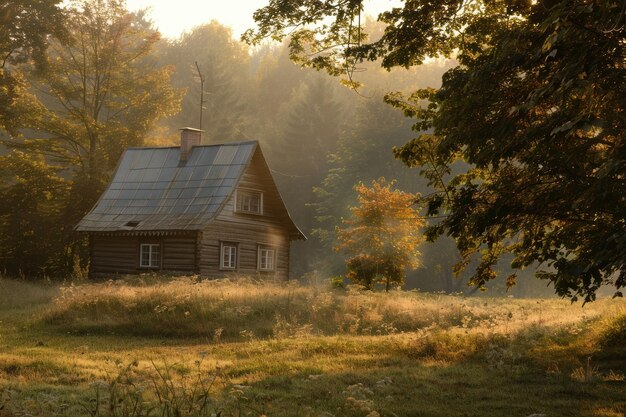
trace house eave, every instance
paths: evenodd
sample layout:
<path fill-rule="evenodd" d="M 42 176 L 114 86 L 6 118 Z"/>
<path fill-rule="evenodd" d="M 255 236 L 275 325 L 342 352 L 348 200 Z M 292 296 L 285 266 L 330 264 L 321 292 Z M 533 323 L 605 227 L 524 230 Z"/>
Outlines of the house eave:
<path fill-rule="evenodd" d="M 97 230 L 81 230 L 77 233 L 83 233 L 91 235 L 104 236 L 153 236 L 164 236 L 187 235 L 192 235 L 196 234 L 201 230 L 136 230 L 132 231 L 126 230 L 109 231 Z"/>

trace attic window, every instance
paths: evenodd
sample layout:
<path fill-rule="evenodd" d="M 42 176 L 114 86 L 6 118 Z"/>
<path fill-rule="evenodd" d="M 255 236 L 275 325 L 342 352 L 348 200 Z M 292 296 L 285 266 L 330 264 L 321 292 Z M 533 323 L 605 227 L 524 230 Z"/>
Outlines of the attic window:
<path fill-rule="evenodd" d="M 140 222 L 138 221 L 130 221 L 125 224 L 126 227 L 130 227 L 133 228 L 138 226 Z"/>
<path fill-rule="evenodd" d="M 263 196 L 262 192 L 258 191 L 250 190 L 244 190 L 238 189 L 236 196 L 236 212 L 242 213 L 259 214 L 263 214 Z"/>

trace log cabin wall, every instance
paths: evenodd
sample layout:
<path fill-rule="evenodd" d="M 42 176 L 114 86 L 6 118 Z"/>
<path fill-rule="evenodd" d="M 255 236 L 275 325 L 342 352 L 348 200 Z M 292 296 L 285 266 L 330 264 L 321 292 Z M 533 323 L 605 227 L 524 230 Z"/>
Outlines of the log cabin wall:
<path fill-rule="evenodd" d="M 161 252 L 160 271 L 183 272 L 198 272 L 198 260 L 196 251 L 198 238 L 198 232 L 177 235 L 163 236 L 135 236 L 124 233 L 90 234 L 90 250 L 91 254 L 90 269 L 90 275 L 113 274 L 133 274 L 155 270 L 150 268 L 141 268 L 139 264 L 140 244 L 145 243 L 153 243 L 160 244 Z"/>
<path fill-rule="evenodd" d="M 263 193 L 263 209 L 262 214 L 236 213 L 236 191 L 228 200 L 216 218 L 203 232 L 201 241 L 200 258 L 200 271 L 202 275 L 211 276 L 227 276 L 236 273 L 248 275 L 258 275 L 286 281 L 289 277 L 289 248 L 290 240 L 287 226 L 291 221 L 272 179 L 271 174 L 259 150 L 257 150 L 239 183 L 237 189 L 259 191 Z M 220 250 L 222 242 L 236 243 L 238 247 L 238 265 L 235 271 L 220 268 Z M 276 262 L 275 271 L 258 271 L 258 254 L 259 246 L 274 248 L 276 252 Z"/>
<path fill-rule="evenodd" d="M 169 271 L 198 272 L 198 265 L 196 255 L 197 233 L 192 234 L 194 235 L 180 236 L 173 236 L 167 237 L 162 240 L 163 256 L 163 269 Z"/>
<path fill-rule="evenodd" d="M 236 223 L 223 221 L 215 221 L 204 230 L 202 237 L 200 265 L 200 274 L 211 278 L 231 276 L 235 274 L 244 275 L 252 275 L 270 279 L 285 280 L 289 279 L 289 239 L 287 233 L 283 230 L 262 225 L 249 225 L 243 226 Z M 233 243 L 237 245 L 238 251 L 237 267 L 233 270 L 222 269 L 220 265 L 221 243 Z M 258 271 L 258 255 L 259 245 L 276 250 L 276 266 L 274 271 Z"/>

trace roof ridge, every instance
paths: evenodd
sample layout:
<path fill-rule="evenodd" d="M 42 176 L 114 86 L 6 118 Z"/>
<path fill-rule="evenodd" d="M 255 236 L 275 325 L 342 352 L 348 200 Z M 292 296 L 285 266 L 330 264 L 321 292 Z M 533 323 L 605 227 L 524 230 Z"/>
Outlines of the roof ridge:
<path fill-rule="evenodd" d="M 206 147 L 229 146 L 238 146 L 248 144 L 257 144 L 260 142 L 257 140 L 249 140 L 245 141 L 233 142 L 228 142 L 217 144 L 208 144 L 194 145 L 194 147 Z M 162 149 L 179 149 L 181 146 L 162 146 L 164 147 L 156 146 L 149 147 L 129 147 L 125 150 L 140 150 L 147 149 L 145 150 Z"/>

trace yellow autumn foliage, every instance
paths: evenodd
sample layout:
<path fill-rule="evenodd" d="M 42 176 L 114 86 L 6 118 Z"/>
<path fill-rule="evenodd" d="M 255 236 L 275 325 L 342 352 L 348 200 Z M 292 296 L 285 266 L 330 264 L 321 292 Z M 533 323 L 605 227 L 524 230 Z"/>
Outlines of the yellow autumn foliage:
<path fill-rule="evenodd" d="M 395 181 L 388 182 L 383 178 L 372 181 L 371 187 L 359 182 L 354 188 L 358 195 L 358 206 L 351 207 L 351 217 L 343 220 L 343 227 L 337 230 L 339 244 L 336 249 L 347 253 L 347 277 L 371 290 L 376 283 L 384 284 L 387 291 L 393 283 L 400 285 L 404 282 L 405 270 L 418 268 L 419 264 L 419 254 L 418 247 L 422 239 L 421 227 L 425 224 L 414 205 L 417 196 L 394 188 Z"/>

